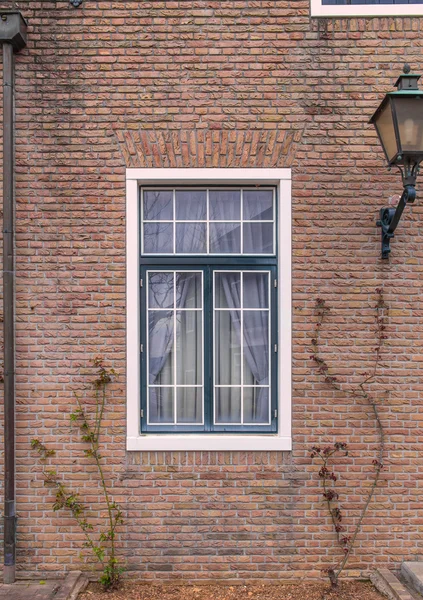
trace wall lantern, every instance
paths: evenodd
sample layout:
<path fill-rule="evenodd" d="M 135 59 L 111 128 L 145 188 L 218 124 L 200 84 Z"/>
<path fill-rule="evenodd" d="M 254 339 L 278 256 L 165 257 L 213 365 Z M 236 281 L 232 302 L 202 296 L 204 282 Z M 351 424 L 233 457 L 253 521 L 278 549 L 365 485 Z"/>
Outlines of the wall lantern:
<path fill-rule="evenodd" d="M 415 186 L 420 164 L 423 159 L 423 91 L 419 90 L 418 85 L 419 75 L 411 74 L 409 65 L 405 65 L 404 71 L 395 84 L 397 91 L 387 93 L 381 104 L 372 117 L 369 122 L 375 126 L 389 166 L 398 167 L 402 174 L 403 192 L 396 208 L 381 208 L 380 217 L 376 226 L 381 227 L 382 245 L 382 258 L 388 258 L 390 251 L 390 241 L 398 224 L 406 205 L 414 202 L 416 194 Z"/>

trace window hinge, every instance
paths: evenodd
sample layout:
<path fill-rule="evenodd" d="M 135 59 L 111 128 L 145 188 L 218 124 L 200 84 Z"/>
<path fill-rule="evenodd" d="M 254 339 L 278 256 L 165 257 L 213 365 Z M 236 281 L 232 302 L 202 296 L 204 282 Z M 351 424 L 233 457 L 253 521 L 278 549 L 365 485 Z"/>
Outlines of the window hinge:
<path fill-rule="evenodd" d="M 142 289 L 143 285 L 143 279 L 140 279 L 140 286 Z"/>
<path fill-rule="evenodd" d="M 142 354 L 144 350 L 143 349 L 143 344 L 141 344 L 140 347 L 140 351 Z"/>
<path fill-rule="evenodd" d="M 274 352 L 277 353 L 278 351 L 278 346 L 276 343 L 274 346 Z"/>
<path fill-rule="evenodd" d="M 277 279 L 274 279 L 274 287 L 277 288 Z"/>
<path fill-rule="evenodd" d="M 144 411 L 145 410 L 141 409 L 141 418 L 145 417 L 144 416 Z"/>
<path fill-rule="evenodd" d="M 278 414 L 278 410 L 276 408 L 274 411 L 274 418 L 277 418 Z"/>

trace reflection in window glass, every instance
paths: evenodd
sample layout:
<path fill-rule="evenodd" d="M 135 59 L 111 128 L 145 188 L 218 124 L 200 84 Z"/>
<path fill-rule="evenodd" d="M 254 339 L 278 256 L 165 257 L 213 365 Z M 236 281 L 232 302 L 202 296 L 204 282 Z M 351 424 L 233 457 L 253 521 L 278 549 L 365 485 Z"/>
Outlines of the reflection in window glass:
<path fill-rule="evenodd" d="M 177 189 L 161 191 L 143 190 L 143 229 L 142 252 L 146 254 L 211 254 L 216 255 L 267 254 L 271 255 L 275 253 L 274 238 L 274 189 L 249 188 L 235 189 Z"/>
<path fill-rule="evenodd" d="M 243 220 L 273 220 L 273 190 L 244 190 L 243 197 Z"/>
<path fill-rule="evenodd" d="M 151 190 L 153 191 L 144 191 L 143 215 L 144 221 L 155 220 L 173 220 L 173 191 L 170 190 L 162 191 Z"/>

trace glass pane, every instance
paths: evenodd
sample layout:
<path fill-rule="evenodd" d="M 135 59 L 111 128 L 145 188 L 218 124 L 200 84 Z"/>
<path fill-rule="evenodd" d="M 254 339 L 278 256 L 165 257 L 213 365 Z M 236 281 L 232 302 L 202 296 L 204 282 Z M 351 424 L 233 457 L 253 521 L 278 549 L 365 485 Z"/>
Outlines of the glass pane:
<path fill-rule="evenodd" d="M 241 308 L 241 274 L 238 272 L 215 272 L 215 308 Z"/>
<path fill-rule="evenodd" d="M 202 412 L 202 388 L 185 388 L 177 388 L 177 422 L 186 424 L 191 423 L 195 424 L 202 423 L 203 419 Z"/>
<path fill-rule="evenodd" d="M 219 254 L 237 253 L 237 254 L 241 253 L 240 223 L 210 223 L 209 228 L 210 233 L 209 248 L 210 253 Z"/>
<path fill-rule="evenodd" d="M 174 423 L 174 389 L 169 387 L 149 387 L 149 411 L 148 415 L 149 423 L 159 424 Z"/>
<path fill-rule="evenodd" d="M 388 156 L 389 160 L 393 158 L 397 152 L 397 145 L 394 128 L 391 106 L 390 102 L 388 102 L 377 118 L 375 124 L 385 150 Z"/>
<path fill-rule="evenodd" d="M 224 221 L 231 220 L 240 220 L 240 202 L 241 194 L 240 190 L 209 190 L 209 220 L 220 220 Z"/>
<path fill-rule="evenodd" d="M 243 195 L 243 220 L 273 220 L 273 190 L 244 190 Z"/>
<path fill-rule="evenodd" d="M 243 226 L 244 244 L 243 253 L 248 254 L 274 254 L 273 243 L 273 223 L 265 223 L 245 222 Z"/>
<path fill-rule="evenodd" d="M 243 275 L 243 308 L 269 308 L 269 273 L 263 273 L 245 272 Z"/>
<path fill-rule="evenodd" d="M 215 388 L 215 423 L 241 424 L 241 388 L 234 387 L 236 388 Z"/>
<path fill-rule="evenodd" d="M 173 223 L 150 223 L 144 224 L 143 235 L 143 248 L 144 253 L 167 253 L 165 254 L 173 253 Z"/>
<path fill-rule="evenodd" d="M 165 309 L 173 308 L 174 302 L 174 277 L 173 272 L 166 272 L 161 272 L 148 273 L 148 307 L 151 308 L 167 308 Z"/>
<path fill-rule="evenodd" d="M 214 344 L 215 366 L 215 385 L 233 385 L 241 383 L 241 352 L 239 335 L 240 331 L 240 311 L 215 311 L 215 335 Z"/>
<path fill-rule="evenodd" d="M 252 424 L 257 423 L 261 424 L 265 423 L 269 423 L 270 419 L 269 408 L 269 388 L 261 387 L 243 387 L 243 417 L 244 423 L 248 423 Z"/>
<path fill-rule="evenodd" d="M 202 311 L 177 311 L 176 316 L 176 358 L 177 380 L 178 385 L 202 385 Z"/>
<path fill-rule="evenodd" d="M 175 202 L 176 220 L 207 220 L 207 195 L 206 191 L 194 190 L 177 190 L 175 193 Z"/>
<path fill-rule="evenodd" d="M 173 220 L 173 190 L 164 190 L 162 191 L 152 190 L 143 192 L 144 201 L 143 206 L 143 221 L 152 220 Z"/>
<path fill-rule="evenodd" d="M 176 308 L 202 308 L 202 280 L 201 273 L 197 272 L 178 272 L 176 275 Z"/>
<path fill-rule="evenodd" d="M 174 384 L 173 364 L 174 356 L 173 344 L 174 328 L 174 316 L 173 312 L 159 311 L 149 311 L 148 318 L 149 337 L 148 338 L 149 384 L 170 385 Z"/>
<path fill-rule="evenodd" d="M 269 311 L 255 311 L 245 310 L 243 313 L 243 338 L 244 372 L 244 384 L 250 384 L 267 385 L 269 382 Z"/>
<path fill-rule="evenodd" d="M 206 253 L 206 223 L 176 223 L 176 253 L 192 253 L 196 254 L 201 253 Z"/>
<path fill-rule="evenodd" d="M 423 152 L 423 100 L 418 98 L 398 98 L 393 101 L 396 107 L 399 132 L 402 150 L 412 152 Z"/>

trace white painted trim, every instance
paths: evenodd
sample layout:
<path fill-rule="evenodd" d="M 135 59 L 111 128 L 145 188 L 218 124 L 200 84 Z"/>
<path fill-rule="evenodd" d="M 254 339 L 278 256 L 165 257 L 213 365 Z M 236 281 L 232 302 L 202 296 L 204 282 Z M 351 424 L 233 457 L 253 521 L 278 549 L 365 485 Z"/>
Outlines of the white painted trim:
<path fill-rule="evenodd" d="M 423 15 L 423 4 L 383 4 L 361 5 L 323 5 L 321 0 L 311 0 L 311 17 L 352 17 L 356 16 L 361 17 L 378 17 L 401 16 L 419 16 Z"/>
<path fill-rule="evenodd" d="M 127 169 L 126 229 L 127 239 L 127 394 L 127 451 L 246 451 L 250 450 L 265 451 L 292 450 L 291 429 L 291 393 L 292 379 L 291 375 L 292 355 L 291 344 L 292 336 L 291 297 L 292 291 L 291 276 L 292 263 L 291 254 L 291 169 Z M 230 435 L 190 434 L 141 434 L 140 411 L 140 363 L 139 359 L 140 343 L 139 322 L 140 308 L 139 255 L 139 224 L 140 216 L 139 187 L 148 184 L 160 185 L 164 183 L 179 184 L 202 184 L 206 185 L 223 183 L 240 184 L 272 184 L 278 187 L 279 217 L 279 232 L 278 301 L 279 305 L 278 342 L 278 427 L 278 433 L 273 435 L 247 434 Z"/>
<path fill-rule="evenodd" d="M 186 183 L 191 185 L 198 184 L 209 184 L 229 183 L 246 185 L 259 183 L 277 185 L 281 179 L 291 179 L 291 169 L 218 169 L 214 168 L 206 169 L 185 168 L 177 169 L 147 169 L 126 169 L 126 176 L 127 180 L 135 180 L 143 185 L 166 184 L 164 183 L 179 185 Z"/>
<path fill-rule="evenodd" d="M 140 415 L 139 405 L 135 391 L 140 389 L 140 362 L 139 358 L 140 348 L 140 281 L 139 258 L 139 187 L 136 180 L 127 180 L 126 185 L 126 271 L 127 275 L 126 282 L 126 334 L 127 356 L 126 372 L 127 388 L 127 436 L 130 438 L 139 436 L 140 426 Z"/>
<path fill-rule="evenodd" d="M 292 445 L 291 438 L 277 435 L 228 435 L 192 434 L 180 435 L 176 434 L 164 435 L 145 434 L 138 437 L 127 437 L 127 450 L 130 451 L 288 451 L 292 449 Z"/>

